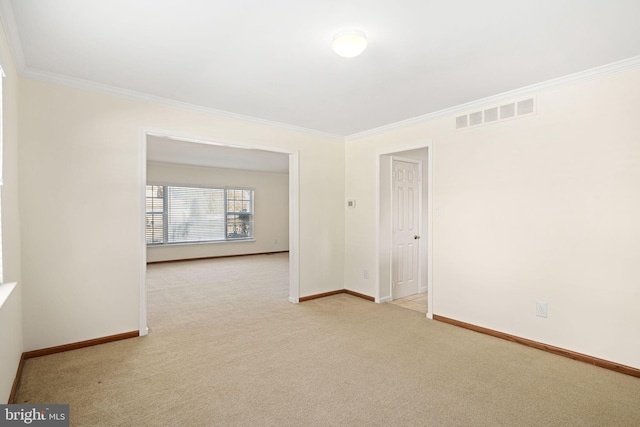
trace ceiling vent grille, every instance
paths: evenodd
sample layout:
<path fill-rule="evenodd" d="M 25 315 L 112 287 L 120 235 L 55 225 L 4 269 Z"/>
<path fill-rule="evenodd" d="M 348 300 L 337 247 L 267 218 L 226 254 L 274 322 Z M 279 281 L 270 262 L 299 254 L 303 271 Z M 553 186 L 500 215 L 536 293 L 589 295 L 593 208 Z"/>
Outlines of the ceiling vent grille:
<path fill-rule="evenodd" d="M 484 110 L 484 121 L 485 123 L 492 122 L 498 120 L 499 117 L 498 112 L 498 107 L 488 109 Z"/>
<path fill-rule="evenodd" d="M 515 103 L 511 103 L 504 105 L 500 106 L 500 116 L 502 119 L 514 117 L 515 115 Z"/>
<path fill-rule="evenodd" d="M 483 123 L 483 111 L 478 111 L 480 112 L 476 112 L 469 114 L 469 125 L 471 126 L 475 126 Z"/>
<path fill-rule="evenodd" d="M 462 116 L 456 117 L 456 129 L 464 128 L 468 126 L 468 117 L 469 116 L 466 115 Z"/>
<path fill-rule="evenodd" d="M 475 111 L 455 118 L 455 129 L 463 129 L 520 117 L 535 114 L 535 97 L 524 99 L 495 106 L 490 107 L 479 111 Z"/>
<path fill-rule="evenodd" d="M 521 101 L 520 100 L 517 104 L 517 112 L 518 116 L 529 114 L 533 113 L 534 109 L 534 105 L 533 98 L 532 98 Z"/>

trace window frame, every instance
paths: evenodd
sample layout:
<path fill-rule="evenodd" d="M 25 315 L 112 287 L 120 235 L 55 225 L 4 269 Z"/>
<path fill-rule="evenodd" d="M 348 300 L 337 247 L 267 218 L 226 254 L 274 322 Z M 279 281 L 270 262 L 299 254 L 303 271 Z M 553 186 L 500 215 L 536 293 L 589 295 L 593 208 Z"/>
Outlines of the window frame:
<path fill-rule="evenodd" d="M 255 189 L 250 187 L 234 186 L 218 186 L 186 184 L 172 184 L 153 182 L 148 182 L 145 186 L 145 196 L 149 186 L 158 187 L 163 187 L 163 211 L 147 211 L 146 196 L 145 199 L 145 239 L 146 247 L 153 247 L 185 245 L 214 244 L 236 242 L 251 242 L 255 241 Z M 179 241 L 169 242 L 169 187 L 175 187 L 191 189 L 201 189 L 220 190 L 224 191 L 223 198 L 224 202 L 223 225 L 224 235 L 222 239 L 203 240 L 193 241 Z M 249 202 L 250 208 L 249 212 L 250 218 L 249 224 L 250 235 L 246 237 L 229 237 L 229 215 L 238 215 L 243 212 L 229 211 L 229 191 L 250 191 Z M 148 226 L 148 215 L 153 214 L 157 215 L 162 213 L 162 242 L 154 243 L 149 242 L 146 230 Z M 241 201 L 245 201 L 244 197 Z"/>

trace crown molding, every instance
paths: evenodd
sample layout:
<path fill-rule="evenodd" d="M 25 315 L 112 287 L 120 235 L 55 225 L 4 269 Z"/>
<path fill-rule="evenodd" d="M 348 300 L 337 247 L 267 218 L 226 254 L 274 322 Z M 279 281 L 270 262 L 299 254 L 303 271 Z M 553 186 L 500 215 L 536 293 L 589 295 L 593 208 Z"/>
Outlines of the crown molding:
<path fill-rule="evenodd" d="M 6 35 L 13 58 L 14 65 L 20 76 L 70 87 L 113 95 L 132 100 L 153 103 L 184 110 L 253 123 L 258 125 L 275 127 L 322 137 L 334 139 L 345 142 L 344 136 L 293 125 L 230 112 L 174 100 L 131 90 L 75 78 L 54 73 L 34 69 L 27 67 L 13 10 L 10 0 L 0 0 L 0 19 Z"/>
<path fill-rule="evenodd" d="M 480 99 L 409 119 L 404 120 L 361 132 L 349 135 L 345 137 L 346 142 L 384 133 L 388 131 L 413 125 L 420 124 L 484 107 L 490 105 L 525 97 L 541 91 L 568 85 L 605 76 L 611 74 L 633 69 L 640 68 L 640 56 L 635 56 L 630 58 L 546 81 Z"/>
<path fill-rule="evenodd" d="M 17 72 L 22 77 L 63 85 L 69 87 L 123 97 L 131 100 L 157 104 L 184 110 L 237 120 L 259 125 L 284 129 L 341 141 L 346 141 L 344 136 L 303 127 L 225 111 L 135 91 L 58 74 L 29 68 L 26 63 L 19 34 L 10 0 L 0 0 L 0 20 L 4 28 Z"/>
<path fill-rule="evenodd" d="M 120 97 L 132 100 L 167 106 L 174 108 L 242 121 L 269 127 L 274 127 L 338 140 L 344 142 L 345 138 L 339 135 L 298 126 L 230 112 L 171 99 L 126 89 L 67 76 L 54 73 L 31 69 L 27 67 L 19 74 L 23 77 L 61 85 Z"/>
<path fill-rule="evenodd" d="M 580 82 L 640 67 L 640 55 L 626 59 L 554 79 L 549 80 L 444 109 L 434 112 L 345 136 L 303 127 L 225 111 L 117 87 L 34 69 L 27 67 L 10 0 L 0 0 L 0 19 L 4 28 L 16 68 L 20 76 L 33 79 L 125 98 L 132 100 L 161 105 L 245 122 L 270 127 L 274 127 L 340 141 L 347 142 L 387 132 L 396 129 L 424 123 L 476 109 L 530 95 L 537 92 Z"/>

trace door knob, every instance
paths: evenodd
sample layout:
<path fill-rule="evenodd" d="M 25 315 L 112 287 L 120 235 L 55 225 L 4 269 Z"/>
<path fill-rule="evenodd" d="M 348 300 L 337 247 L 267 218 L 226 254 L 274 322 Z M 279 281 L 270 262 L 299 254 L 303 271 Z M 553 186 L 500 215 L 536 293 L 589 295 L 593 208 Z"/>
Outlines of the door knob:
<path fill-rule="evenodd" d="M 415 240 L 420 239 L 420 236 L 416 235 L 414 235 L 414 239 L 417 239 Z"/>

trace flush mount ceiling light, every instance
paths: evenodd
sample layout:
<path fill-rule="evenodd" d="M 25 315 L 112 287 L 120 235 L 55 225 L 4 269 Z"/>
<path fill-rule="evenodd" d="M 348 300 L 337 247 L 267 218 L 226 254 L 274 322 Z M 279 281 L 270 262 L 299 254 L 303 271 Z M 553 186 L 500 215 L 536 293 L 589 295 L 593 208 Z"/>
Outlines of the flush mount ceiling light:
<path fill-rule="evenodd" d="M 361 54 L 367 48 L 367 40 L 365 35 L 362 31 L 354 30 L 353 31 L 343 32 L 340 33 L 335 36 L 332 43 L 332 49 L 340 56 L 348 58 L 355 57 Z"/>

